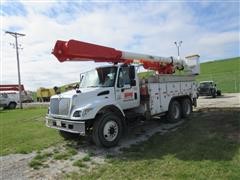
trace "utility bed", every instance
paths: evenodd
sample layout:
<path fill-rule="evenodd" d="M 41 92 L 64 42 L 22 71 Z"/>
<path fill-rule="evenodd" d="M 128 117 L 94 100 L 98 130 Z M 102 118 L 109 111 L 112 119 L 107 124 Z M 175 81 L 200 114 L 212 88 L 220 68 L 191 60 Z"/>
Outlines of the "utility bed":
<path fill-rule="evenodd" d="M 140 85 L 141 105 L 145 108 L 145 112 L 149 112 L 151 117 L 152 116 L 160 114 L 168 111 L 170 102 L 172 99 L 176 98 L 178 99 L 184 97 L 188 97 L 191 99 L 192 103 L 196 102 L 197 94 L 197 84 L 195 80 L 195 76 L 185 75 L 153 75 L 146 79 L 144 79 L 144 78 L 140 80 Z"/>

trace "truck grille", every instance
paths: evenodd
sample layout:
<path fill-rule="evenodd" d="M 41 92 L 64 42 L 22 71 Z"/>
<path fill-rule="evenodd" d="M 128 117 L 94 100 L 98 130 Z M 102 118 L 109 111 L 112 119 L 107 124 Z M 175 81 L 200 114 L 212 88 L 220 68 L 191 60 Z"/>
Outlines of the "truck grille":
<path fill-rule="evenodd" d="M 50 112 L 51 114 L 60 115 L 68 115 L 69 111 L 70 103 L 70 98 L 53 98 L 55 99 L 51 99 L 50 104 Z"/>

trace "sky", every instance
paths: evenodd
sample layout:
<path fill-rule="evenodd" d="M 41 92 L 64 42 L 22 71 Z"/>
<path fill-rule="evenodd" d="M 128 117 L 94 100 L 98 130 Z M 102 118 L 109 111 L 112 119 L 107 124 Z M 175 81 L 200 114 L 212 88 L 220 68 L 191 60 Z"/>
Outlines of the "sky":
<path fill-rule="evenodd" d="M 57 39 L 58 40 L 68 40 L 72 39 L 84 41 L 112 47 L 122 50 L 161 56 L 177 56 L 177 49 L 174 43 L 176 41 L 183 41 L 179 51 L 182 57 L 193 54 L 199 54 L 201 62 L 240 56 L 239 39 L 240 20 L 239 11 L 239 1 L 233 1 L 149 1 L 41 1 L 9 1 L 0 0 L 0 18 L 1 23 L 0 32 L 1 39 L 0 72 L 0 84 L 18 84 L 16 52 L 13 46 L 15 39 L 10 35 L 5 33 L 5 31 L 12 31 L 27 34 L 23 37 L 19 37 L 19 53 L 20 59 L 21 81 L 28 90 L 35 90 L 40 87 L 52 87 L 79 81 L 79 74 L 101 65 L 100 63 L 88 62 L 66 62 L 60 63 L 51 53 Z"/>

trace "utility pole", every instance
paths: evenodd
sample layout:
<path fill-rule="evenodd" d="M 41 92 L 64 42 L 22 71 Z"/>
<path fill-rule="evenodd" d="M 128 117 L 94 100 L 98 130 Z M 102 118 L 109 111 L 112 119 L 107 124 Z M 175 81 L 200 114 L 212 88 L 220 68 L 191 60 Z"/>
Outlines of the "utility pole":
<path fill-rule="evenodd" d="M 21 34 L 16 32 L 5 31 L 5 33 L 12 35 L 15 39 L 15 44 L 16 52 L 17 60 L 18 76 L 19 93 L 19 97 L 20 109 L 24 108 L 22 106 L 21 92 L 22 92 L 21 82 L 20 71 L 19 54 L 18 49 L 19 49 L 18 44 L 18 37 L 21 36 L 25 36 L 25 34 Z"/>
<path fill-rule="evenodd" d="M 174 44 L 176 45 L 178 53 L 178 58 L 180 58 L 180 47 L 182 43 L 182 41 L 178 41 L 177 43 L 175 40 Z"/>

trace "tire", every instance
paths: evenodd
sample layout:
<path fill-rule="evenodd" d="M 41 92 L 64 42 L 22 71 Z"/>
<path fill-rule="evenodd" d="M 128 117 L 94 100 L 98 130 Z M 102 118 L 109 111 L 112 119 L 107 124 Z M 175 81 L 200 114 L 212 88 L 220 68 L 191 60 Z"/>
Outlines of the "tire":
<path fill-rule="evenodd" d="M 15 102 L 10 102 L 9 106 L 8 104 L 8 109 L 15 109 L 17 105 Z"/>
<path fill-rule="evenodd" d="M 109 148 L 114 146 L 117 145 L 122 135 L 123 129 L 122 119 L 116 115 L 110 112 L 104 114 L 103 115 L 97 116 L 93 125 L 93 130 L 92 137 L 94 142 L 97 146 L 101 146 Z"/>
<path fill-rule="evenodd" d="M 65 139 L 68 140 L 75 139 L 79 138 L 79 134 L 67 132 L 65 131 L 59 130 L 59 134 Z"/>
<path fill-rule="evenodd" d="M 185 118 L 189 117 L 192 112 L 192 103 L 190 99 L 189 98 L 185 98 L 181 100 L 181 105 L 182 113 L 182 117 Z"/>
<path fill-rule="evenodd" d="M 167 115 L 167 121 L 170 123 L 174 123 L 178 122 L 181 118 L 181 114 L 182 112 L 180 103 L 176 100 L 172 100 L 170 103 Z"/>
<path fill-rule="evenodd" d="M 217 96 L 221 96 L 221 90 L 217 90 Z"/>
<path fill-rule="evenodd" d="M 216 98 L 216 92 L 214 88 L 211 92 L 212 98 Z"/>

